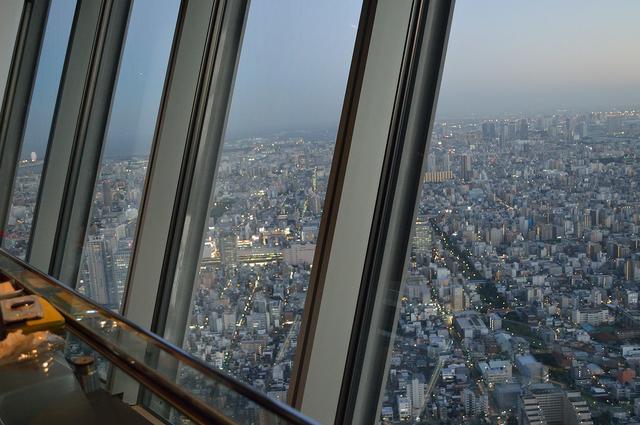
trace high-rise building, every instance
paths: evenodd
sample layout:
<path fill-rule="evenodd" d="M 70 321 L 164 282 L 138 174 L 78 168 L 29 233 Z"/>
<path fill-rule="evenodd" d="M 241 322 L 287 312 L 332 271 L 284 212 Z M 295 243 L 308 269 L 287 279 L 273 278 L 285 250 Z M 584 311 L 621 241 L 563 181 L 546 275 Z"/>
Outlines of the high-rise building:
<path fill-rule="evenodd" d="M 113 203 L 112 181 L 110 180 L 104 180 L 102 184 L 102 189 L 103 203 L 106 209 L 110 209 Z"/>
<path fill-rule="evenodd" d="M 132 253 L 133 241 L 131 238 L 124 238 L 118 241 L 116 250 L 113 254 L 113 265 L 112 269 L 113 275 L 113 282 L 114 288 L 117 294 L 116 296 L 116 300 L 122 300 L 122 296 L 124 292 L 128 273 L 129 265 Z"/>
<path fill-rule="evenodd" d="M 113 284 L 113 259 L 111 247 L 103 235 L 94 235 L 89 237 L 85 245 L 86 268 L 87 272 L 84 284 L 86 291 L 94 300 L 100 304 L 111 307 L 117 304 L 116 297 L 116 291 Z"/>
<path fill-rule="evenodd" d="M 435 153 L 430 153 L 427 157 L 427 172 L 437 171 L 436 170 L 436 157 Z"/>
<path fill-rule="evenodd" d="M 590 296 L 592 305 L 597 307 L 598 306 L 603 303 L 602 302 L 602 292 L 600 288 L 594 287 L 591 289 L 591 293 Z"/>
<path fill-rule="evenodd" d="M 411 402 L 413 414 L 417 416 L 423 408 L 425 403 L 425 396 L 426 382 L 423 374 L 416 374 L 411 381 L 407 384 L 407 397 Z"/>
<path fill-rule="evenodd" d="M 427 218 L 423 216 L 419 216 L 416 221 L 413 240 L 413 247 L 416 260 L 419 264 L 425 264 L 430 259 L 433 240 L 432 230 Z"/>
<path fill-rule="evenodd" d="M 471 181 L 473 177 L 472 160 L 470 154 L 463 154 L 461 158 L 461 177 L 463 181 L 467 182 Z"/>
<path fill-rule="evenodd" d="M 529 387 L 527 392 L 523 394 L 519 401 L 519 424 L 528 425 L 549 425 L 556 424 L 579 425 L 593 425 L 590 412 L 585 399 L 576 391 L 566 391 L 551 384 L 542 383 L 544 384 L 534 384 Z"/>
<path fill-rule="evenodd" d="M 220 260 L 227 275 L 231 275 L 236 269 L 238 265 L 238 248 L 237 243 L 238 239 L 235 234 L 230 233 L 219 238 L 219 244 Z"/>
<path fill-rule="evenodd" d="M 451 297 L 452 311 L 455 312 L 463 311 L 465 307 L 464 304 L 464 291 L 462 285 L 454 285 L 451 289 Z"/>
<path fill-rule="evenodd" d="M 527 119 L 524 118 L 519 121 L 518 133 L 518 137 L 521 139 L 525 140 L 529 138 L 529 132 L 528 123 Z"/>
<path fill-rule="evenodd" d="M 442 162 L 442 171 L 446 171 L 447 172 L 451 171 L 451 160 L 449 152 L 445 152 L 443 155 Z"/>
<path fill-rule="evenodd" d="M 496 123 L 494 122 L 489 121 L 487 122 L 482 123 L 482 135 L 484 140 L 492 140 L 496 138 Z"/>
<path fill-rule="evenodd" d="M 485 393 L 480 393 L 479 391 L 470 389 L 471 388 L 465 388 L 462 392 L 462 398 L 465 414 L 472 416 L 483 416 L 487 414 L 488 410 L 488 395 Z"/>
<path fill-rule="evenodd" d="M 397 404 L 397 409 L 400 420 L 407 420 L 411 418 L 411 400 L 407 397 L 403 395 L 398 395 L 396 400 Z"/>

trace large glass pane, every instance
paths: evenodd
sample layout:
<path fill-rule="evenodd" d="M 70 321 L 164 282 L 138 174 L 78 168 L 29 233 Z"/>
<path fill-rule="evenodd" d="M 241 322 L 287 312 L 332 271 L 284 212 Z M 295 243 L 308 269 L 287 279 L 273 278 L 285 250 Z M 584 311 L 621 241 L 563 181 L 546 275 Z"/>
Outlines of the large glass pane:
<path fill-rule="evenodd" d="M 3 423 L 42 423 L 44 415 L 51 413 L 55 419 L 51 423 L 106 423 L 95 418 L 103 415 L 117 419 L 124 424 L 148 424 L 171 423 L 181 424 L 204 423 L 212 424 L 225 423 L 266 425 L 305 424 L 310 422 L 300 414 L 269 404 L 260 403 L 262 394 L 237 388 L 227 377 L 193 360 L 184 352 L 168 346 L 164 341 L 147 333 L 109 310 L 87 301 L 64 285 L 19 263 L 0 251 L 0 281 L 12 280 L 16 285 L 44 298 L 68 320 L 65 324 L 55 326 L 55 333 L 66 337 L 46 349 L 32 350 L 30 344 L 24 348 L 18 344 L 11 353 L 3 352 L 0 386 L 4 397 L 2 412 Z M 202 388 L 185 388 L 178 380 L 175 371 L 178 367 L 191 376 L 197 376 Z M 129 405 L 148 409 L 168 421 L 136 419 L 136 413 L 144 413 L 141 409 L 128 410 Z M 130 375 L 141 376 L 153 384 L 150 389 L 143 387 L 144 382 L 135 381 Z M 138 396 L 138 390 L 148 396 L 154 391 L 165 398 Z M 187 409 L 187 416 L 181 416 L 178 412 L 179 407 Z M 79 356 L 90 356 L 80 363 L 73 360 Z M 102 357 L 99 352 L 111 353 L 107 358 Z M 204 402 L 204 409 L 197 406 L 197 402 Z M 79 397 L 85 390 L 89 398 Z M 29 420 L 33 414 L 40 417 L 36 420 Z M 23 407 L 33 405 L 33 412 Z M 9 361 L 19 355 L 20 361 Z M 110 361 L 120 360 L 120 366 Z M 64 396 L 74 392 L 76 397 Z M 72 378 L 75 371 L 78 383 Z M 70 378 L 63 381 L 60 375 Z"/>
<path fill-rule="evenodd" d="M 23 0 L 7 0 L 0 3 L 0 100 L 2 100 L 10 67 L 17 34 L 19 27 L 23 3 Z"/>
<path fill-rule="evenodd" d="M 30 239 L 33 214 L 35 209 L 42 169 L 46 152 L 59 86 L 76 5 L 76 0 L 52 0 L 49 11 L 34 86 L 29 108 L 19 161 L 14 182 L 9 215 L 1 247 L 24 260 Z"/>
<path fill-rule="evenodd" d="M 186 349 L 215 367 L 221 369 L 278 399 L 285 400 L 291 372 L 315 248 L 327 182 L 355 39 L 361 5 L 361 0 L 337 1 L 278 1 L 253 1 L 250 7 L 230 112 L 228 127 L 210 208 L 208 227 L 203 239 L 202 256 L 185 344 Z M 186 384 L 198 385 L 196 381 L 185 376 Z"/>
<path fill-rule="evenodd" d="M 637 303 L 640 277 L 639 208 L 638 186 L 640 145 L 639 141 L 640 59 L 630 54 L 640 33 L 634 19 L 640 11 L 638 2 L 544 1 L 530 2 L 458 0 L 456 4 L 435 125 L 431 139 L 406 278 L 400 296 L 397 328 L 381 410 L 383 423 L 631 423 L 639 420 L 636 373 L 639 359 L 640 313 Z"/>
<path fill-rule="evenodd" d="M 140 204 L 148 165 L 148 160 L 176 23 L 179 0 L 169 0 L 158 3 L 152 0 L 135 0 L 133 4 L 106 137 L 99 173 L 96 184 L 78 280 L 78 289 L 99 303 L 114 309 L 119 309 L 127 278 Z"/>

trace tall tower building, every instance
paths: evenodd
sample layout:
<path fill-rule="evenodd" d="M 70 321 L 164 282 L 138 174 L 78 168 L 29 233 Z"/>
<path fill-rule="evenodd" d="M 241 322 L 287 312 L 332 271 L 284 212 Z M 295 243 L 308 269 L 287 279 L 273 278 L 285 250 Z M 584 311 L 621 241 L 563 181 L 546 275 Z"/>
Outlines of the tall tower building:
<path fill-rule="evenodd" d="M 128 272 L 129 264 L 132 252 L 133 240 L 130 238 L 125 238 L 118 241 L 117 250 L 113 254 L 113 285 L 115 292 L 115 298 L 118 303 L 121 302 L 125 287 Z"/>
<path fill-rule="evenodd" d="M 471 181 L 473 176 L 472 163 L 471 156 L 468 154 L 463 154 L 461 160 L 461 177 L 465 182 L 469 182 Z"/>
<path fill-rule="evenodd" d="M 486 122 L 482 123 L 482 135 L 484 140 L 492 140 L 496 138 L 496 124 L 493 122 L 487 121 L 489 122 Z"/>
<path fill-rule="evenodd" d="M 105 208 L 110 209 L 112 206 L 113 201 L 112 184 L 111 180 L 105 180 L 102 184 L 102 189 L 103 201 Z"/>
<path fill-rule="evenodd" d="M 415 230 L 413 242 L 414 255 L 415 255 L 417 263 L 421 265 L 427 264 L 431 258 L 431 251 L 433 240 L 431 227 L 426 217 L 422 216 L 419 216 L 416 221 L 415 226 Z"/>
<path fill-rule="evenodd" d="M 479 391 L 468 388 L 465 388 L 462 393 L 462 401 L 464 406 L 465 414 L 473 416 L 483 416 L 487 414 L 488 408 L 488 395 L 485 393 L 480 393 Z"/>
<path fill-rule="evenodd" d="M 518 137 L 524 140 L 528 139 L 529 136 L 528 131 L 528 123 L 527 119 L 524 118 L 519 121 Z"/>
<path fill-rule="evenodd" d="M 628 258 L 625 262 L 624 270 L 625 276 L 625 280 L 626 280 L 630 281 L 634 279 L 634 265 L 632 260 Z"/>
<path fill-rule="evenodd" d="M 220 258 L 222 266 L 224 269 L 226 274 L 229 275 L 233 273 L 237 268 L 238 263 L 237 236 L 231 233 L 226 235 L 219 238 L 219 242 Z"/>
<path fill-rule="evenodd" d="M 454 285 L 451 290 L 451 297 L 452 311 L 455 312 L 464 311 L 464 293 L 462 285 Z"/>
<path fill-rule="evenodd" d="M 111 247 L 105 239 L 103 234 L 102 235 L 89 236 L 85 246 L 85 255 L 87 270 L 85 286 L 88 296 L 95 300 L 99 304 L 111 307 L 117 304 L 116 293 L 113 283 L 112 267 L 113 267 Z"/>
<path fill-rule="evenodd" d="M 436 157 L 435 152 L 430 152 L 427 156 L 427 171 L 430 172 L 432 171 L 436 171 Z"/>
<path fill-rule="evenodd" d="M 591 302 L 593 306 L 598 306 L 602 304 L 602 293 L 600 289 L 594 286 L 591 290 L 590 299 L 591 297 Z"/>
<path fill-rule="evenodd" d="M 451 164 L 450 166 L 451 159 L 450 161 L 450 156 L 449 152 L 446 152 L 443 156 L 443 167 L 442 165 L 443 171 L 450 171 L 451 169 Z"/>
<path fill-rule="evenodd" d="M 314 167 L 311 183 L 311 189 L 314 193 L 317 192 L 317 185 L 318 171 L 317 167 Z"/>
<path fill-rule="evenodd" d="M 419 416 L 424 407 L 425 401 L 425 395 L 426 385 L 424 375 L 420 374 L 414 375 L 414 378 L 408 383 L 406 388 L 407 396 L 410 399 L 414 416 Z"/>

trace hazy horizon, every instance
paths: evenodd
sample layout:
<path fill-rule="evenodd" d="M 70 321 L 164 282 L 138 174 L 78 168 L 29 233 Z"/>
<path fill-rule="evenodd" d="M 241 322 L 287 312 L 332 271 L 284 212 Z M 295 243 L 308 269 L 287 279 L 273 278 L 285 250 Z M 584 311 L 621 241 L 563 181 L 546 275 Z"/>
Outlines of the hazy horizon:
<path fill-rule="evenodd" d="M 640 35 L 640 29 L 634 18 L 640 15 L 640 2 L 621 0 L 604 3 L 593 0 L 537 1 L 489 0 L 482 2 L 458 0 L 455 8 L 437 111 L 437 119 L 483 118 L 504 115 L 548 113 L 561 109 L 580 111 L 605 110 L 640 105 L 640 58 L 633 43 Z M 323 2 L 284 0 L 277 2 L 251 2 L 230 110 L 226 139 L 230 140 L 303 130 L 324 131 L 337 128 L 351 59 L 361 2 L 334 0 Z M 153 7 L 151 0 L 136 0 L 111 117 L 105 156 L 148 153 L 153 133 L 175 21 L 177 0 L 166 1 L 163 7 Z M 57 0 L 52 8 L 50 25 L 56 28 L 47 38 L 40 68 L 60 67 L 67 42 L 60 28 L 70 25 L 69 10 L 73 10 L 73 0 Z M 34 122 L 46 123 L 53 113 L 52 99 L 57 91 L 57 79 L 39 75 L 30 114 Z M 34 150 L 42 158 L 50 129 L 47 125 L 30 125 L 25 135 L 23 156 Z"/>

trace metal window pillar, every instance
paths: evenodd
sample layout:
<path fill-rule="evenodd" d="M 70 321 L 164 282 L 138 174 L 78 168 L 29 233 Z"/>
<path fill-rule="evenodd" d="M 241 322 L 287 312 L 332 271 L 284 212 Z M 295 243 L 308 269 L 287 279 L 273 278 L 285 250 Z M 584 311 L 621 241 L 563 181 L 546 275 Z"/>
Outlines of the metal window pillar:
<path fill-rule="evenodd" d="M 321 227 L 303 319 L 303 333 L 299 338 L 295 369 L 290 390 L 290 399 L 295 407 L 324 424 L 334 423 L 347 356 L 367 248 L 386 149 L 402 62 L 404 46 L 411 13 L 412 0 L 378 0 L 373 9 L 374 15 L 359 24 L 369 26 L 368 45 L 359 74 L 349 77 L 357 81 L 358 90 L 348 95 L 357 97 L 357 101 L 349 115 L 342 117 L 340 134 L 345 140 L 338 139 Z M 343 128 L 349 129 L 350 134 L 342 135 Z"/>
<path fill-rule="evenodd" d="M 2 105 L 2 100 L 11 66 L 21 22 L 23 19 L 23 13 L 25 4 L 25 0 L 6 0 L 0 3 L 0 105 Z"/>
<path fill-rule="evenodd" d="M 453 0 L 418 0 L 414 2 L 398 91 L 381 184 L 378 193 L 359 300 L 356 309 L 355 323 L 360 326 L 354 326 L 341 394 L 342 403 L 337 420 L 342 423 L 369 424 L 378 420 L 389 368 L 389 360 L 397 325 L 401 290 L 406 272 L 422 179 L 436 107 L 453 9 Z"/>
<path fill-rule="evenodd" d="M 423 159 L 429 137 L 453 1 L 435 0 L 379 0 L 365 2 L 335 153 L 302 328 L 290 394 L 291 404 L 324 423 L 371 423 L 377 420 L 379 399 L 385 381 L 391 340 L 397 317 L 397 305 L 416 202 Z M 164 334 L 173 343 L 182 344 L 190 307 L 208 208 L 221 148 L 248 1 L 182 1 L 151 157 L 124 305 L 124 314 L 139 325 Z M 50 138 L 29 256 L 35 267 L 75 280 L 111 99 L 123 33 L 130 2 L 81 0 L 78 4 Z M 9 136 L 20 141 L 30 93 L 20 89 L 6 97 L 0 124 L 3 173 Z M 10 88 L 33 83 L 28 73 L 11 73 Z M 9 108 L 23 114 L 16 119 L 6 115 Z M 8 203 L 0 199 L 0 210 L 6 218 Z M 19 47 L 28 38 L 21 28 Z M 18 159 L 11 161 L 11 180 Z M 10 146 L 19 155 L 19 141 Z"/>
<path fill-rule="evenodd" d="M 70 165 L 72 171 L 68 174 L 52 256 L 51 274 L 75 288 L 80 266 L 83 246 L 91 209 L 94 189 L 100 164 L 117 77 L 133 0 L 117 0 L 112 3 L 107 22 L 103 23 L 104 28 L 99 40 L 97 52 L 97 69 L 91 76 L 90 88 L 87 92 L 86 106 L 82 112 L 81 119 Z"/>
<path fill-rule="evenodd" d="M 131 4 L 131 0 L 79 0 L 77 6 L 71 33 L 49 140 L 34 219 L 28 259 L 32 265 L 56 277 L 61 273 L 68 285 L 75 286 L 75 274 L 70 270 L 77 269 L 100 156 L 127 22 Z M 63 254 L 67 254 L 67 269 L 62 267 Z M 69 262 L 69 252 L 78 257 Z"/>
<path fill-rule="evenodd" d="M 187 269 L 199 258 L 200 239 L 204 232 L 198 225 L 205 222 L 207 207 L 223 133 L 249 0 L 217 1 L 201 1 L 185 0 L 181 3 L 171 56 L 146 179 L 133 254 L 123 302 L 123 315 L 136 324 L 164 336 L 175 345 L 182 346 L 181 335 L 186 331 L 193 281 L 189 282 L 183 274 L 195 273 L 197 263 L 193 265 L 193 271 Z M 116 373 L 112 379 L 111 385 L 124 393 L 126 399 L 133 400 L 137 397 L 163 412 L 165 407 L 156 404 L 150 393 L 129 384 Z M 169 361 L 163 364 L 167 373 L 177 375 L 179 364 Z M 172 294 L 174 276 L 187 285 L 176 284 L 177 290 Z M 183 236 L 192 242 L 181 251 L 181 244 Z M 170 331 L 165 335 L 165 326 L 168 322 Z M 169 314 L 169 304 L 173 301 L 174 307 Z M 173 298 L 179 293 L 178 303 Z M 161 364 L 163 359 L 154 359 Z"/>
<path fill-rule="evenodd" d="M 351 136 L 344 142 L 346 154 L 335 159 L 332 171 L 332 198 L 327 199 L 305 314 L 290 398 L 295 406 L 323 423 L 364 424 L 377 423 L 379 404 L 386 377 L 388 355 L 396 320 L 398 298 L 412 226 L 422 167 L 433 118 L 453 3 L 445 0 L 378 0 L 359 92 L 350 94 L 359 98 L 352 117 L 344 116 L 341 125 L 353 127 Z"/>
<path fill-rule="evenodd" d="M 222 138 L 249 0 L 220 1 L 185 1 L 181 7 L 160 114 L 151 155 L 131 267 L 124 302 L 124 315 L 135 323 L 163 335 L 167 321 L 172 324 L 171 331 L 164 335 L 172 342 L 181 345 L 189 310 L 191 292 L 200 246 L 214 174 L 222 142 Z M 173 279 L 180 279 L 179 289 L 172 293 Z M 182 249 L 183 238 L 187 241 Z"/>
<path fill-rule="evenodd" d="M 6 85 L 0 116 L 0 229 L 4 228 L 9 215 L 14 176 L 16 171 L 23 139 L 31 96 L 33 90 L 38 62 L 46 24 L 50 1 L 25 1 L 13 54 L 12 63 Z M 0 232 L 1 242 L 4 232 Z"/>
<path fill-rule="evenodd" d="M 213 191 L 215 178 L 224 143 L 224 133 L 230 106 L 235 77 L 249 5 L 248 1 L 227 1 L 222 16 L 222 25 L 217 39 L 225 41 L 215 46 L 215 59 L 208 64 L 207 83 L 204 87 L 197 130 L 185 156 L 186 161 L 181 173 L 179 197 L 175 203 L 172 221 L 173 232 L 166 250 L 154 321 L 153 330 L 175 345 L 182 346 L 192 304 L 209 212 L 209 204 Z"/>

